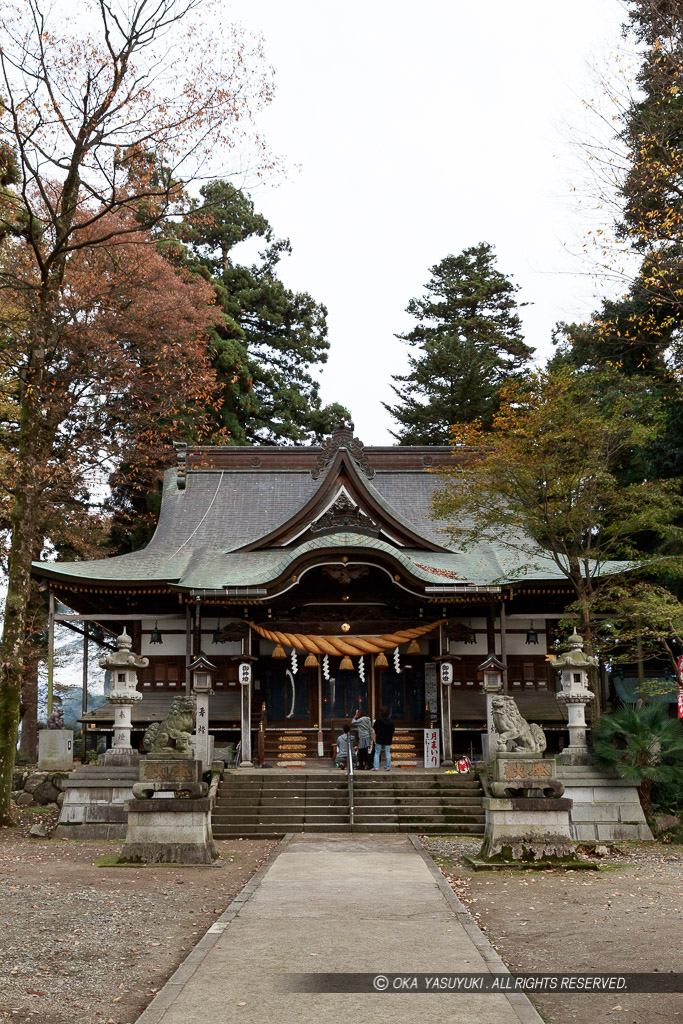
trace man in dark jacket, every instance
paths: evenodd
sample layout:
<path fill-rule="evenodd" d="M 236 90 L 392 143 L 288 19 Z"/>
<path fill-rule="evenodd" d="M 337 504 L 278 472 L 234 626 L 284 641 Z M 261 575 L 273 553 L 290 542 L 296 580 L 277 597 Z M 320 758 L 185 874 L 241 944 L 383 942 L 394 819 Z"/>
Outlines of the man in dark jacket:
<path fill-rule="evenodd" d="M 389 713 L 387 707 L 381 707 L 379 716 L 375 721 L 373 726 L 375 733 L 375 750 L 373 771 L 378 771 L 379 767 L 381 751 L 383 746 L 385 751 L 385 770 L 389 772 L 391 764 L 390 745 L 393 738 L 395 727 L 388 717 Z"/>

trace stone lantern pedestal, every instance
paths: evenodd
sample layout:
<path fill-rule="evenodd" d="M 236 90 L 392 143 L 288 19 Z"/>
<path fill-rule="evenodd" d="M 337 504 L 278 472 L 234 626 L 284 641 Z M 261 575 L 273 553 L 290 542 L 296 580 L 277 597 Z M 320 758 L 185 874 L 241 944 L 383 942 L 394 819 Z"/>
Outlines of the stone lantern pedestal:
<path fill-rule="evenodd" d="M 591 667 L 597 666 L 597 659 L 586 654 L 583 649 L 583 639 L 574 631 L 568 642 L 569 650 L 553 662 L 553 668 L 561 673 L 561 690 L 557 695 L 558 701 L 564 703 L 567 709 L 569 737 L 569 745 L 562 750 L 559 756 L 561 764 L 572 765 L 589 765 L 591 761 L 586 739 L 586 727 L 585 709 L 588 702 L 595 698 L 588 685 L 588 672 Z"/>
<path fill-rule="evenodd" d="M 139 752 L 132 748 L 130 738 L 132 727 L 131 715 L 132 707 L 142 698 L 142 694 L 137 688 L 137 673 L 139 669 L 147 667 L 149 663 L 148 659 L 138 656 L 132 649 L 132 640 L 125 630 L 117 639 L 117 650 L 101 658 L 99 662 L 100 666 L 111 671 L 112 677 L 112 688 L 106 698 L 115 708 L 114 729 L 114 745 L 100 758 L 100 763 L 109 766 L 125 766 L 136 765 L 140 759 Z"/>

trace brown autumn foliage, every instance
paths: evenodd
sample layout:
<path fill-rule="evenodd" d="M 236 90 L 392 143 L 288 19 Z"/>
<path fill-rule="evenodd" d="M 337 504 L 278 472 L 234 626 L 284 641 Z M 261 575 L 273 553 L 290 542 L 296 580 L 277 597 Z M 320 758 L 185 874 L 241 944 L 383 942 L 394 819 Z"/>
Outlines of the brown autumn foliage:
<path fill-rule="evenodd" d="M 41 427 L 37 440 L 41 453 L 38 486 L 43 497 L 42 533 L 54 544 L 84 555 L 100 542 L 97 511 L 91 495 L 121 461 L 134 455 L 157 464 L 171 440 L 182 433 L 183 412 L 195 403 L 210 405 L 216 386 L 202 331 L 221 320 L 211 286 L 202 280 L 173 268 L 159 253 L 148 231 L 139 228 L 125 234 L 131 214 L 109 214 L 99 222 L 99 230 L 109 225 L 113 234 L 109 241 L 78 249 L 69 256 L 59 298 L 60 318 L 54 325 L 40 384 Z M 0 277 L 9 274 L 23 285 L 21 293 L 15 285 L 12 303 L 0 309 L 0 382 L 7 404 L 16 393 L 35 340 L 27 326 L 38 317 L 40 296 L 35 264 L 20 240 L 6 245 L 1 260 Z M 6 423 L 1 438 L 5 454 L 0 465 L 0 486 L 11 501 L 16 479 L 16 424 Z"/>
<path fill-rule="evenodd" d="M 116 231 L 108 242 L 79 249 L 69 257 L 60 296 L 60 319 L 55 328 L 41 383 L 40 405 L 43 415 L 40 435 L 39 524 L 34 555 L 39 558 L 44 540 L 66 557 L 94 557 L 105 553 L 108 519 L 101 500 L 108 473 L 125 460 L 132 472 L 144 477 L 146 465 L 155 466 L 172 456 L 171 442 L 184 435 L 183 420 L 190 407 L 210 408 L 217 387 L 203 332 L 222 318 L 209 283 L 173 268 L 159 253 L 148 231 L 139 229 L 129 233 Z M 1 434 L 0 481 L 3 520 L 8 527 L 17 478 L 17 427 L 13 397 L 17 392 L 33 341 L 26 326 L 36 318 L 40 291 L 35 284 L 35 266 L 20 241 L 12 241 L 2 252 L 2 271 L 23 282 L 23 289 L 14 289 L 14 302 L 0 306 L 0 380 L 6 417 Z M 33 598 L 27 624 L 21 714 L 28 740 L 21 749 L 34 749 L 37 707 L 35 697 L 36 638 L 44 626 L 43 603 Z M 202 423 L 193 412 L 192 428 L 201 437 Z M 130 214 L 110 214 L 106 220 L 132 219 Z"/>

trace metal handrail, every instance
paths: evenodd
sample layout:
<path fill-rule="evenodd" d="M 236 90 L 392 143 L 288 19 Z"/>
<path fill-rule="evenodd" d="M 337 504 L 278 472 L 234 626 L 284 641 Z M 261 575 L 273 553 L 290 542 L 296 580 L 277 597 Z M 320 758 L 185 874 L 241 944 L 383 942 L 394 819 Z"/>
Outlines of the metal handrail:
<path fill-rule="evenodd" d="M 351 733 L 347 733 L 347 776 L 349 804 L 349 822 L 352 827 L 354 823 L 354 777 L 353 754 L 353 738 Z"/>

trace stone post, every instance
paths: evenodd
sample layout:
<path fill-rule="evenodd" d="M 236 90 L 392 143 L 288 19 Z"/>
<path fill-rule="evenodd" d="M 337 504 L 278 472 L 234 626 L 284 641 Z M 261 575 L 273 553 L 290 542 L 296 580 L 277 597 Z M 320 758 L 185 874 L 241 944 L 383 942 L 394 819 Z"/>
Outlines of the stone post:
<path fill-rule="evenodd" d="M 211 739 L 209 729 L 209 698 L 214 692 L 211 686 L 213 673 L 217 667 L 201 653 L 198 657 L 190 666 L 192 682 L 192 689 L 196 705 L 194 753 L 197 760 L 201 762 L 204 771 L 210 767 L 212 758 Z"/>
<path fill-rule="evenodd" d="M 131 746 L 130 736 L 132 728 L 131 715 L 132 707 L 142 698 L 142 694 L 137 688 L 137 671 L 148 666 L 149 662 L 147 658 L 141 657 L 132 651 L 132 641 L 124 626 L 123 632 L 117 639 L 117 650 L 102 657 L 99 661 L 100 667 L 111 670 L 112 688 L 106 698 L 114 706 L 114 744 L 103 757 L 105 765 L 125 766 L 136 765 L 141 757 Z"/>
<path fill-rule="evenodd" d="M 552 663 L 555 670 L 561 673 L 561 690 L 557 695 L 557 699 L 565 704 L 567 710 L 569 737 L 569 745 L 560 752 L 560 763 L 578 765 L 591 763 L 586 738 L 586 725 L 585 712 L 586 704 L 595 697 L 588 685 L 589 670 L 597 666 L 597 659 L 586 654 L 583 649 L 583 640 L 575 630 L 567 643 L 569 650 Z"/>

